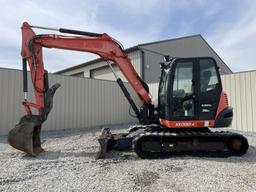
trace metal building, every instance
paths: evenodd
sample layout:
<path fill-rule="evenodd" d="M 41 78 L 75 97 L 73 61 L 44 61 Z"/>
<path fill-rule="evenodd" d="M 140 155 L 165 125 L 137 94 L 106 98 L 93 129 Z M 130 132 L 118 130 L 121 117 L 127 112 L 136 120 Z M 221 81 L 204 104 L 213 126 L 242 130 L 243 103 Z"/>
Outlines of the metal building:
<path fill-rule="evenodd" d="M 160 74 L 160 70 L 159 63 L 163 61 L 164 55 L 168 55 L 172 57 L 199 57 L 208 56 L 213 57 L 216 61 L 221 70 L 221 74 L 231 74 L 232 72 L 224 62 L 218 55 L 211 47 L 201 35 L 195 35 L 184 37 L 154 42 L 136 45 L 125 50 L 125 52 L 131 60 L 134 67 L 140 76 L 148 83 L 155 83 L 159 81 Z M 98 79 L 115 80 L 115 78 L 106 62 L 99 58 L 79 65 L 56 72 L 56 74 L 69 75 L 74 76 L 95 78 Z M 122 79 L 126 81 L 125 77 L 116 69 L 117 72 Z"/>

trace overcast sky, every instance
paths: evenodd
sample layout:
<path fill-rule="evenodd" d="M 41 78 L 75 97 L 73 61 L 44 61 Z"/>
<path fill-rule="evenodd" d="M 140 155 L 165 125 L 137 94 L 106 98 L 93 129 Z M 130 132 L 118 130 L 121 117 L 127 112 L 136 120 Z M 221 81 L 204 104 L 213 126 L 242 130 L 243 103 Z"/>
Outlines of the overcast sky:
<path fill-rule="evenodd" d="M 21 38 L 20 27 L 23 21 L 27 21 L 31 24 L 59 28 L 68 28 L 87 31 L 107 33 L 119 40 L 123 44 L 125 48 L 142 43 L 167 39 L 197 34 L 201 34 L 215 50 L 229 67 L 234 71 L 256 70 L 256 1 L 250 0 L 178 0 L 138 0 L 134 1 L 130 0 L 74 0 L 70 1 L 44 0 L 0 0 L 0 67 L 21 69 L 21 61 L 20 52 Z M 49 72 L 53 72 L 82 63 L 96 57 L 92 54 L 50 49 L 44 49 L 44 57 L 45 65 Z M 50 33 L 46 31 L 37 30 L 36 33 Z"/>

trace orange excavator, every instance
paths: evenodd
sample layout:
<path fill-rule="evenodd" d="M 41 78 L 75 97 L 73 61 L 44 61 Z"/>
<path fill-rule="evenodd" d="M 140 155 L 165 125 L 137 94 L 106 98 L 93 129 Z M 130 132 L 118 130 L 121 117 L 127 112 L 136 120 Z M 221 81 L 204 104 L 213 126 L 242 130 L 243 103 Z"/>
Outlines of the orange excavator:
<path fill-rule="evenodd" d="M 136 154 L 142 158 L 163 158 L 180 155 L 212 156 L 216 157 L 239 156 L 245 154 L 248 148 L 248 142 L 246 138 L 240 134 L 226 131 L 213 131 L 209 128 L 220 128 L 230 126 L 233 118 L 233 110 L 228 104 L 227 96 L 222 89 L 221 79 L 216 61 L 212 58 L 208 57 L 185 58 L 165 57 L 165 62 L 161 63 L 161 75 L 159 85 L 158 105 L 153 105 L 151 99 L 148 86 L 139 76 L 132 65 L 130 60 L 124 52 L 122 46 L 119 42 L 108 35 L 61 28 L 57 29 L 30 25 L 25 21 L 22 26 L 22 46 L 21 53 L 23 64 L 23 77 L 24 99 L 23 104 L 27 114 L 21 118 L 19 123 L 8 133 L 8 140 L 10 145 L 33 156 L 37 156 L 44 151 L 41 145 L 40 137 L 42 125 L 53 107 L 53 97 L 56 91 L 61 85 L 57 83 L 49 88 L 48 78 L 48 74 L 44 67 L 42 51 L 42 48 L 52 48 L 88 52 L 96 54 L 106 61 L 114 74 L 117 82 L 138 119 L 140 124 L 132 127 L 126 133 L 116 134 L 112 134 L 108 128 L 104 128 L 98 140 L 100 145 L 100 149 L 96 158 L 104 158 L 107 151 L 114 149 L 119 150 L 133 149 Z M 143 102 L 142 106 L 138 107 L 130 95 L 124 84 L 113 69 L 110 62 L 116 64 L 131 86 Z M 35 103 L 27 101 L 27 64 L 29 65 L 35 97 Z M 36 35 L 32 28 L 36 28 L 57 31 L 61 33 L 73 34 L 72 36 L 68 35 L 46 34 Z M 37 109 L 37 114 L 32 113 L 32 108 Z"/>

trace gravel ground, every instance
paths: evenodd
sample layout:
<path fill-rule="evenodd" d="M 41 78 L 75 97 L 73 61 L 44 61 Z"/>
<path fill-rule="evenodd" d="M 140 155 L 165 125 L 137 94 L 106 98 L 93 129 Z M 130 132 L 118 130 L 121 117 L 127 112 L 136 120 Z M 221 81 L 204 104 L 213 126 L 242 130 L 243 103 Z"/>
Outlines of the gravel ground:
<path fill-rule="evenodd" d="M 169 159 L 151 160 L 145 160 L 139 159 L 133 152 L 110 152 L 105 160 L 95 160 L 96 151 L 98 150 L 97 138 L 100 132 L 65 132 L 53 132 L 44 137 L 43 142 L 43 146 L 47 151 L 36 158 L 30 157 L 21 152 L 15 150 L 8 145 L 5 137 L 0 137 L 0 191 L 102 191 L 197 191 L 256 191 L 256 134 L 244 134 L 248 138 L 250 145 L 248 153 L 242 157 L 217 158 L 181 157 L 177 157 Z"/>

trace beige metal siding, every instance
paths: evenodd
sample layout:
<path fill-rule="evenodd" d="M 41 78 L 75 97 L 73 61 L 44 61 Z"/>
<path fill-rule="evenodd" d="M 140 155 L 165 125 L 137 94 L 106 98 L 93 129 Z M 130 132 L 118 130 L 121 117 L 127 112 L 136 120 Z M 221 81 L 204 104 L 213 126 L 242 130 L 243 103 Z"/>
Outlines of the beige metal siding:
<path fill-rule="evenodd" d="M 10 125 L 13 126 L 16 124 L 13 122 L 18 122 L 19 118 L 17 118 L 17 117 L 22 115 L 22 111 L 21 107 L 18 107 L 21 105 L 20 100 L 21 96 L 22 98 L 21 82 L 22 84 L 21 77 L 21 73 L 17 73 L 16 71 L 12 70 L 0 70 L 0 126 L 1 124 L 0 130 L 0 134 L 5 134 L 7 130 L 8 130 Z"/>
<path fill-rule="evenodd" d="M 74 77 L 57 75 L 49 75 L 50 86 L 57 82 L 61 84 L 61 86 L 57 91 L 54 97 L 53 108 L 47 120 L 44 124 L 43 130 L 52 130 L 72 128 L 85 128 L 99 125 L 124 123 L 129 122 L 135 122 L 136 120 L 129 115 L 129 105 L 122 93 L 116 82 Z M 0 134 L 7 134 L 9 130 L 17 124 L 21 116 L 24 115 L 24 110 L 21 101 L 23 100 L 22 85 L 22 72 L 17 70 L 0 69 Z M 132 95 L 139 104 L 138 98 L 133 91 L 131 91 Z M 31 99 L 31 85 L 29 82 L 29 88 L 30 92 L 29 96 Z"/>
<path fill-rule="evenodd" d="M 253 132 L 256 132 L 256 111 L 255 113 L 256 105 L 256 83 L 255 85 L 256 79 L 256 71 L 253 71 L 249 72 L 237 73 L 229 75 L 224 75 L 222 76 L 223 88 L 228 95 L 229 101 L 234 110 L 234 117 L 232 125 L 232 127 L 238 130 Z"/>
<path fill-rule="evenodd" d="M 137 73 L 141 76 L 141 52 L 139 51 L 134 51 L 130 53 L 128 53 L 128 56 L 131 60 L 131 62 Z"/>
<path fill-rule="evenodd" d="M 57 82 L 61 84 L 61 88 L 57 91 L 54 100 L 54 106 L 44 126 L 43 130 L 48 130 L 72 128 L 85 128 L 99 125 L 132 122 L 137 121 L 128 115 L 129 105 L 119 87 L 115 82 L 74 77 L 57 75 L 49 75 L 50 85 Z M 234 118 L 232 127 L 237 130 L 250 131 L 256 132 L 256 83 L 256 71 L 222 76 L 223 87 L 228 95 L 230 104 L 234 109 Z M 0 69 L 0 134 L 7 134 L 10 129 L 17 123 L 22 115 L 24 115 L 24 110 L 21 101 L 23 100 L 22 85 L 22 75 L 21 71 L 16 70 Z M 158 92 L 158 83 L 149 85 L 153 100 L 157 100 Z M 138 105 L 141 104 L 135 93 L 131 91 L 133 97 Z M 29 83 L 29 96 L 31 99 L 31 83 Z"/>
<path fill-rule="evenodd" d="M 153 84 L 148 84 L 149 86 L 149 92 L 151 93 L 152 99 L 153 101 L 158 99 L 158 88 L 159 86 L 158 85 L 160 84 L 156 83 L 151 83 Z"/>

